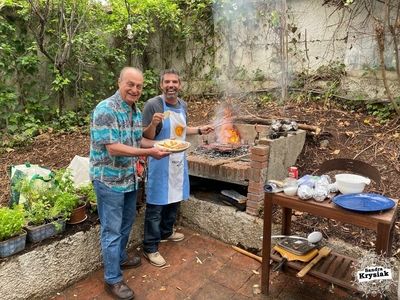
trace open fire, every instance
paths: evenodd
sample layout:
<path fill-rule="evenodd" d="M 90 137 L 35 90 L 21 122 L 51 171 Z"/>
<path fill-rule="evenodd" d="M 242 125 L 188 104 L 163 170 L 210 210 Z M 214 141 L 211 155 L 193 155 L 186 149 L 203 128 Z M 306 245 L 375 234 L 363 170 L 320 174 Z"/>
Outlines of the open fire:
<path fill-rule="evenodd" d="M 237 129 L 232 123 L 229 118 L 233 115 L 232 114 L 229 108 L 225 106 L 224 115 L 222 118 L 217 116 L 215 120 L 214 119 L 213 124 L 215 128 L 216 134 L 215 133 L 216 142 L 222 144 L 237 144 L 240 142 L 240 138 L 239 133 Z"/>
<path fill-rule="evenodd" d="M 223 124 L 217 134 L 217 142 L 231 144 L 238 144 L 240 140 L 240 137 L 237 129 L 233 127 L 233 125 L 229 123 L 227 124 Z"/>
<path fill-rule="evenodd" d="M 217 115 L 213 122 L 215 130 L 211 141 L 207 140 L 204 141 L 203 145 L 200 146 L 198 150 L 203 154 L 207 154 L 213 156 L 213 157 L 222 155 L 223 156 L 234 156 L 242 154 L 247 152 L 248 148 L 242 140 L 238 128 L 230 121 L 231 113 L 230 108 L 225 107 L 223 116 L 219 116 Z"/>

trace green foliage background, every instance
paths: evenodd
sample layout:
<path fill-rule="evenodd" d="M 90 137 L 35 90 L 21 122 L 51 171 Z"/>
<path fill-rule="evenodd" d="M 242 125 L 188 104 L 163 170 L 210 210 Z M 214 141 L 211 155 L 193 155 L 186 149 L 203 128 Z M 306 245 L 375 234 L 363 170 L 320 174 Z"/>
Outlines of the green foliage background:
<path fill-rule="evenodd" d="M 345 68 L 344 63 L 328 60 L 316 70 L 311 70 L 309 57 L 294 14 L 290 8 L 282 8 L 274 1 L 188 0 L 3 0 L 0 5 L 0 121 L 1 149 L 28 143 L 36 134 L 64 130 L 71 131 L 88 124 L 90 113 L 97 103 L 114 93 L 117 88 L 117 79 L 121 68 L 128 65 L 137 67 L 143 71 L 145 79 L 143 94 L 138 105 L 142 109 L 144 101 L 159 93 L 158 84 L 160 70 L 178 65 L 184 73 L 186 91 L 190 91 L 195 85 L 202 84 L 200 90 L 206 93 L 225 92 L 218 89 L 221 73 L 226 75 L 231 84 L 240 83 L 254 91 L 264 90 L 261 83 L 268 80 L 279 82 L 282 91 L 292 88 L 300 90 L 320 77 L 319 72 L 329 74 L 323 78 L 328 81 L 321 97 L 316 97 L 310 92 L 277 96 L 278 100 L 306 101 L 323 99 L 325 104 L 329 104 L 329 99 L 340 97 L 339 90 Z M 392 108 L 369 106 L 368 110 L 386 122 L 392 115 Z M 273 100 L 270 92 L 254 99 L 258 107 Z M 127 24 L 132 25 L 133 39 L 127 38 Z M 266 59 L 260 62 L 254 59 L 261 51 Z M 288 78 L 293 85 L 288 86 Z M 354 98 L 364 98 L 360 94 Z"/>
<path fill-rule="evenodd" d="M 145 77 L 145 86 L 142 101 L 158 94 L 158 77 L 161 69 L 170 67 L 171 58 L 183 55 L 189 42 L 199 45 L 213 32 L 212 11 L 212 0 L 109 0 L 106 4 L 90 0 L 7 0 L 0 8 L 0 85 L 0 127 L 3 145 L 14 146 L 21 141 L 26 141 L 38 133 L 57 130 L 70 130 L 88 123 L 90 112 L 97 103 L 115 92 L 117 85 L 118 73 L 122 67 L 129 65 L 135 66 L 143 70 Z M 192 71 L 187 75 L 194 77 L 201 71 L 205 64 L 200 54 L 195 60 L 185 61 L 185 67 Z M 126 28 L 128 23 L 132 25 L 134 38 L 128 40 Z M 213 47 L 206 41 L 201 52 L 209 55 Z M 158 39 L 163 46 L 157 49 L 148 41 Z M 152 65 L 151 55 L 159 57 L 160 65 Z"/>

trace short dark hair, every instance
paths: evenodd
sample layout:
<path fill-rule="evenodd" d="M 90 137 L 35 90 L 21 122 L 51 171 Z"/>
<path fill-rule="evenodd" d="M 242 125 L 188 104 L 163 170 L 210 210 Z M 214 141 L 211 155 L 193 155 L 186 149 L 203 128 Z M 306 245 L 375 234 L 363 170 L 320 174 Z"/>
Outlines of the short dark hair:
<path fill-rule="evenodd" d="M 179 71 L 175 69 L 171 68 L 170 69 L 166 69 L 163 71 L 162 72 L 160 78 L 160 83 L 163 82 L 164 76 L 166 74 L 174 74 L 178 75 L 178 79 L 180 83 L 181 82 L 180 77 Z"/>

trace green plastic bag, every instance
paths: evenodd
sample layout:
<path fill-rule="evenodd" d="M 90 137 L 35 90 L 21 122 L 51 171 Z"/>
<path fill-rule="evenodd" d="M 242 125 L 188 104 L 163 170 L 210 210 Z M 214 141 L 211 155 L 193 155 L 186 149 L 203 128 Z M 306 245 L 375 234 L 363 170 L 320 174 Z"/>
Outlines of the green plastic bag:
<path fill-rule="evenodd" d="M 50 170 L 46 168 L 42 167 L 38 165 L 33 165 L 26 163 L 27 164 L 15 165 L 10 166 L 11 188 L 11 197 L 9 205 L 11 209 L 14 205 L 23 204 L 26 202 L 23 196 L 18 190 L 17 187 L 19 181 L 27 177 L 30 178 L 30 184 L 34 185 L 35 184 L 46 185 L 50 187 L 54 184 L 54 180 L 55 174 Z"/>

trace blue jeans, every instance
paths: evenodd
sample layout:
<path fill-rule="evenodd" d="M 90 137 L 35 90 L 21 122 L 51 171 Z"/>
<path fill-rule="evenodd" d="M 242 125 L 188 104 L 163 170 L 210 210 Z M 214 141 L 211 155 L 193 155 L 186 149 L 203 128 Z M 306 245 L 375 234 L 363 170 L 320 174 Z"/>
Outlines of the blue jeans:
<path fill-rule="evenodd" d="M 146 204 L 145 218 L 144 225 L 144 233 L 143 250 L 148 253 L 153 253 L 158 251 L 158 245 L 161 240 L 166 238 L 170 236 L 173 232 L 173 227 L 179 206 L 180 202 L 163 205 L 158 205 Z"/>
<path fill-rule="evenodd" d="M 98 204 L 98 210 L 101 226 L 101 243 L 104 267 L 104 277 L 106 282 L 110 284 L 114 284 L 123 280 L 120 264 L 124 262 L 128 257 L 126 252 L 126 248 L 136 213 L 136 205 L 137 191 L 125 193 L 115 192 L 100 181 L 95 180 L 93 182 Z"/>

